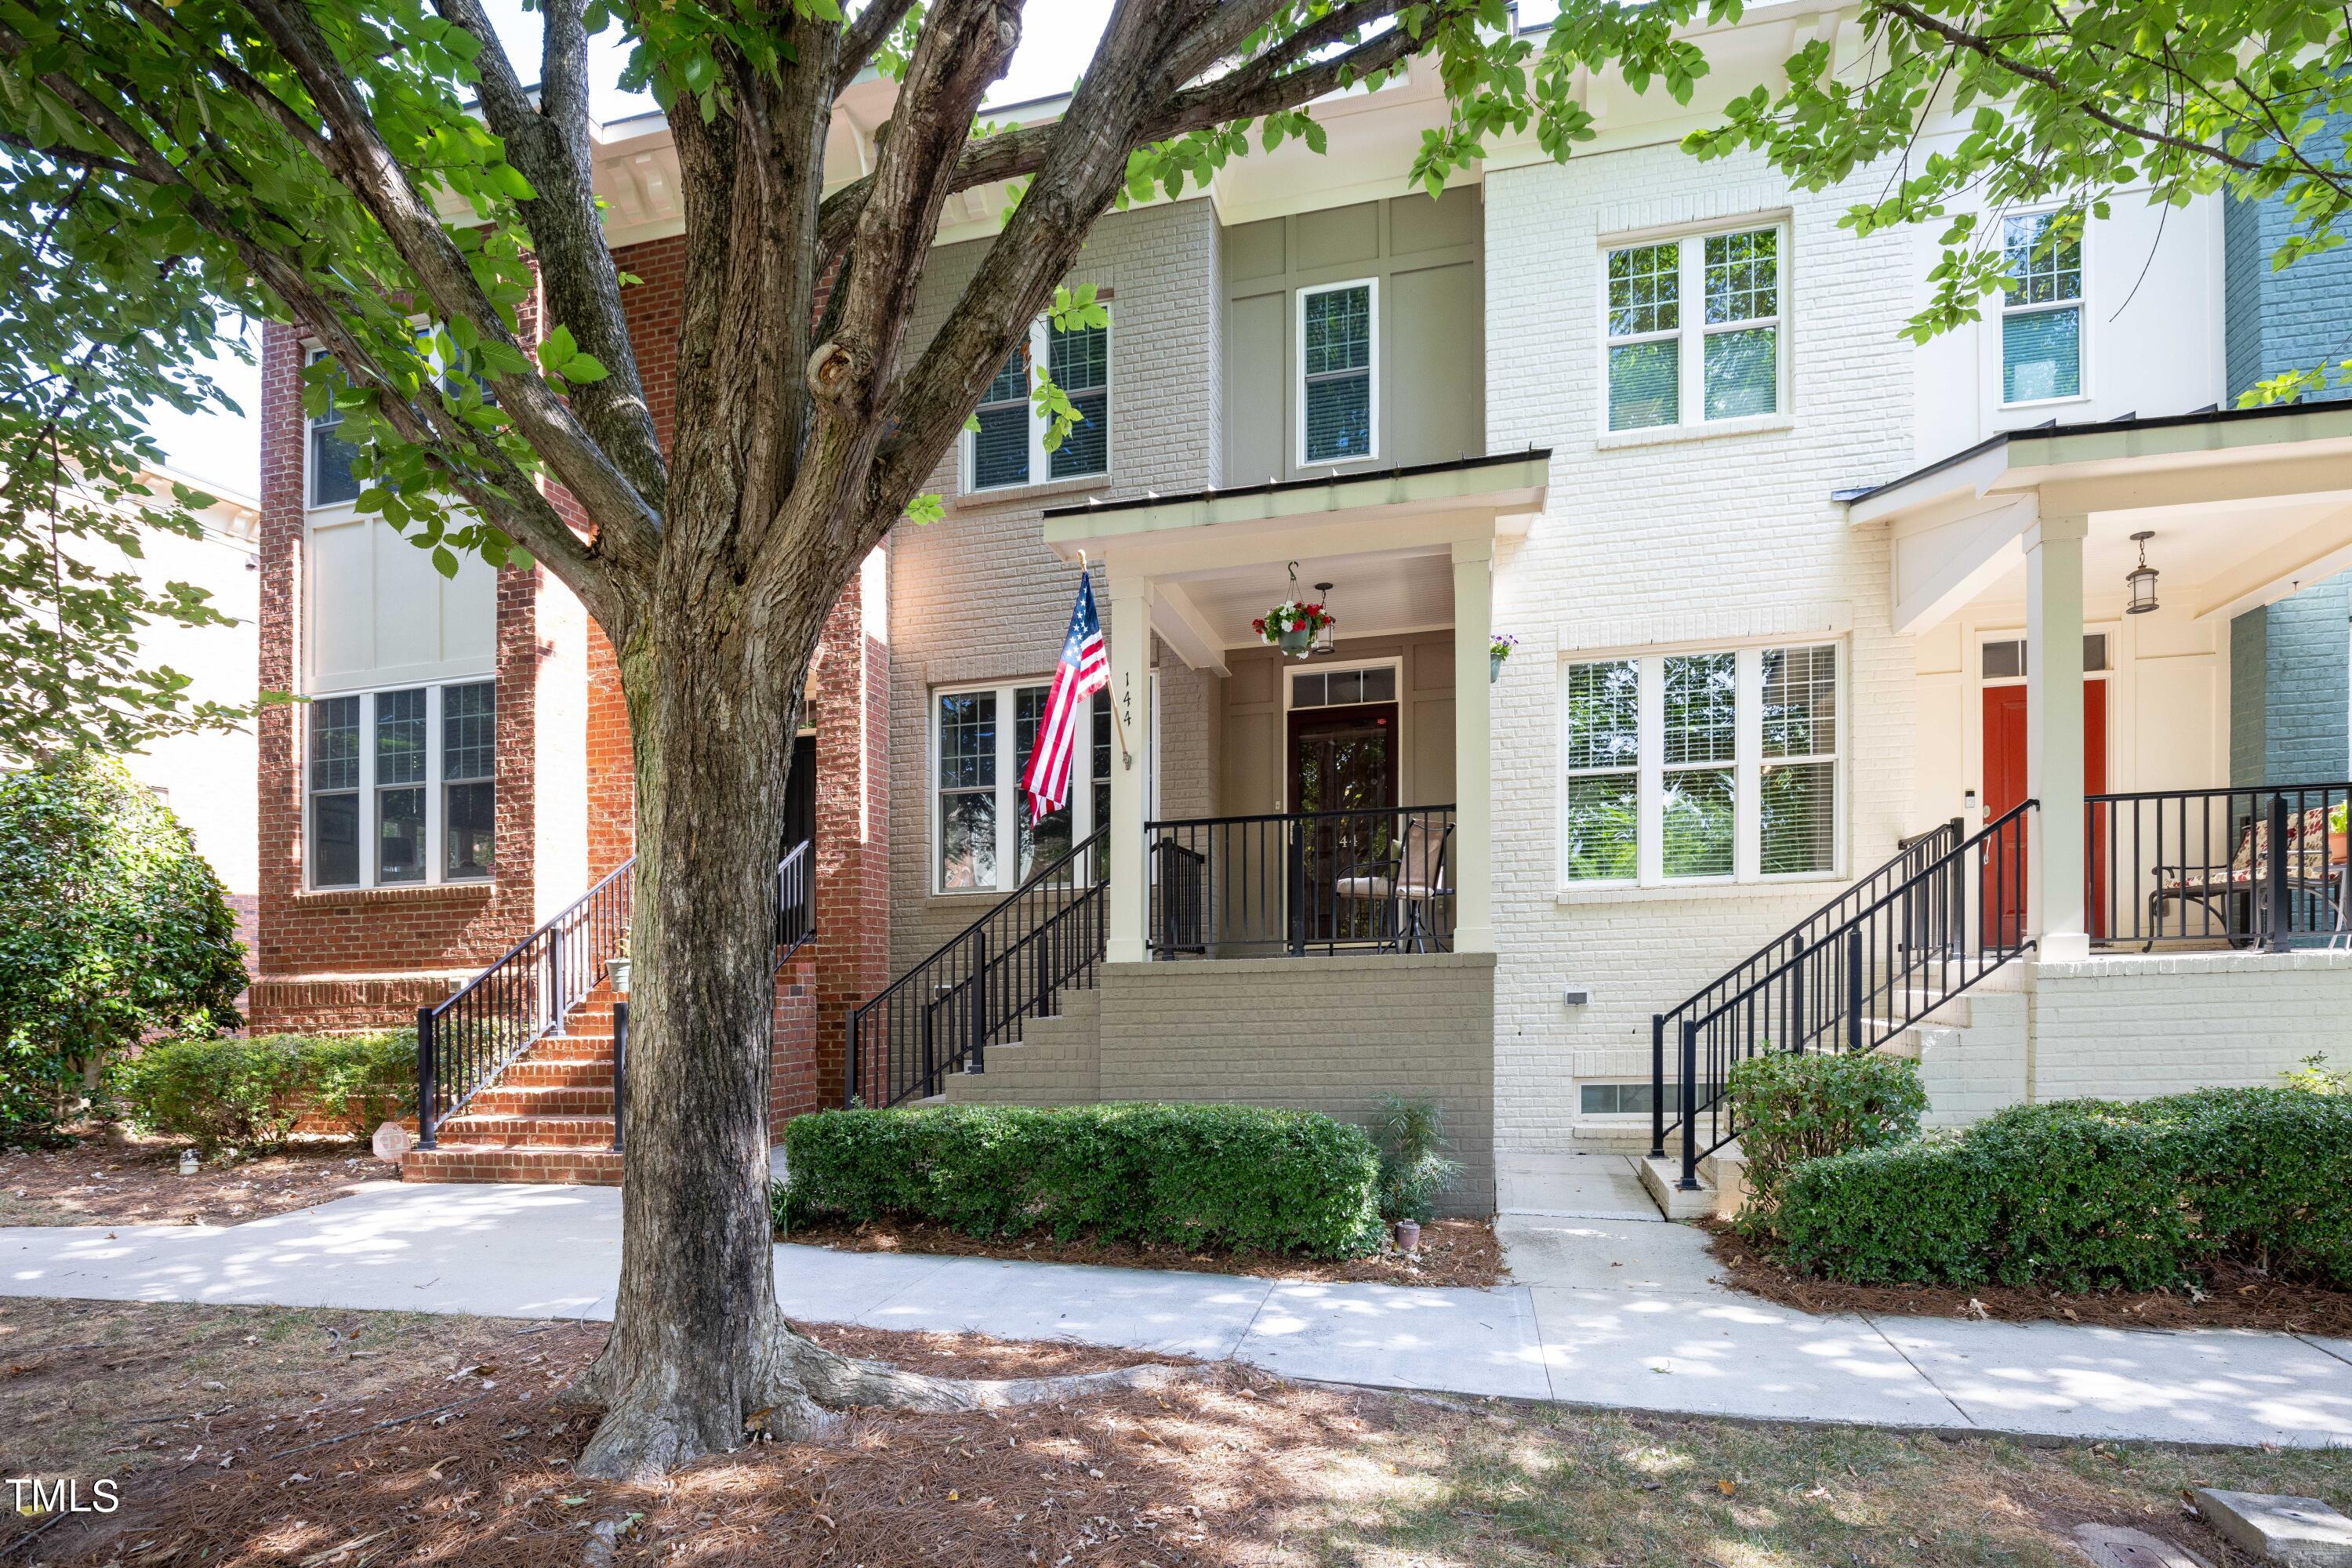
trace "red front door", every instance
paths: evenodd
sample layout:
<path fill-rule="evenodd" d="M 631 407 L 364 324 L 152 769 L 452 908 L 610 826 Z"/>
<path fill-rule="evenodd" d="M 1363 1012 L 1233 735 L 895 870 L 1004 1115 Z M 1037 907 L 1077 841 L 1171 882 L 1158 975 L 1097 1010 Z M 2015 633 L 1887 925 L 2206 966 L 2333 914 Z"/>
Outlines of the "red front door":
<path fill-rule="evenodd" d="M 2026 720 L 2027 687 L 2009 684 L 1983 689 L 1983 803 L 1986 823 L 1991 823 L 2026 798 L 2027 763 Z M 2012 946 L 2022 937 L 2025 908 L 2025 836 L 2007 835 L 1997 850 L 1989 847 L 1981 899 L 1984 942 Z M 2086 795 L 2105 793 L 2107 783 L 2106 680 L 2085 679 L 2084 694 L 2084 791 Z M 2086 906 L 2091 935 L 2105 935 L 2106 912 L 2100 893 L 2106 884 L 2105 807 L 2096 807 L 2089 823 L 2090 897 Z M 1996 866 L 1990 857 L 1997 852 L 2002 860 Z"/>

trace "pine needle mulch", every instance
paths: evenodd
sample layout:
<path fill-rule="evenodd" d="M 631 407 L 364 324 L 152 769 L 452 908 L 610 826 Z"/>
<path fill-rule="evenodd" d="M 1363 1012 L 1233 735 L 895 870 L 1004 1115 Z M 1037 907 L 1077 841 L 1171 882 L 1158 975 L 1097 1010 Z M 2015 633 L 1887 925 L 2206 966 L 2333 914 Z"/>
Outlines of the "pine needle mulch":
<path fill-rule="evenodd" d="M 2053 1321 L 2131 1329 L 2252 1329 L 2352 1339 L 2352 1291 L 2282 1277 L 2238 1263 L 2220 1263 L 2208 1269 L 2194 1288 L 2177 1290 L 2065 1292 L 2000 1286 L 1857 1285 L 1794 1272 L 1769 1247 L 1743 1237 L 1727 1225 L 1716 1225 L 1709 1249 L 1728 1286 L 1810 1313 L 1948 1317 L 2011 1321 Z"/>
<path fill-rule="evenodd" d="M 2352 1452 L 2187 1452 L 2111 1443 L 2031 1447 L 1999 1438 L 1682 1419 L 1297 1384 L 1225 1363 L 1198 1367 L 1179 1385 L 988 1415 L 854 1414 L 823 1443 L 763 1445 L 710 1458 L 646 1487 L 585 1481 L 571 1473 L 594 1420 L 550 1396 L 603 1342 L 603 1325 L 467 1319 L 356 1321 L 289 1309 L 219 1309 L 45 1301 L 0 1303 L 19 1361 L 62 1366 L 94 1317 L 116 1332 L 142 1323 L 156 1352 L 197 1344 L 162 1375 L 208 1394 L 200 1422 L 177 1400 L 142 1406 L 122 1351 L 66 1389 L 48 1373 L 0 1382 L 0 1440 L 39 1473 L 121 1476 L 128 1503 L 114 1518 L 0 1519 L 0 1568 L 651 1568 L 655 1565 L 1006 1568 L 2080 1568 L 2067 1532 L 2084 1521 L 2133 1524 L 2231 1568 L 2244 1562 L 2179 1501 L 2187 1485 L 2299 1493 L 2352 1506 Z M 1133 1363 L 1134 1354 L 1071 1345 L 820 1327 L 810 1331 L 835 1348 L 951 1375 L 1043 1375 Z M 64 1454 L 21 1418 L 62 1394 L 134 1446 L 52 1467 Z M 352 1362 L 353 1342 L 400 1351 Z"/>

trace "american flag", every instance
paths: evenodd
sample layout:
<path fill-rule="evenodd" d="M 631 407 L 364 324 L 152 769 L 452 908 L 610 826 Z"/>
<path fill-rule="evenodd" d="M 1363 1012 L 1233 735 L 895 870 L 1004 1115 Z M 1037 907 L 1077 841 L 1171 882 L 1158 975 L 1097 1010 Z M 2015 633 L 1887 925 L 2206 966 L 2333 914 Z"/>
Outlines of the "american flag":
<path fill-rule="evenodd" d="M 1022 781 L 1034 822 L 1060 808 L 1068 797 L 1076 734 L 1089 699 L 1110 683 L 1107 652 L 1087 575 L 1082 575 L 1068 630 L 1027 770 Z"/>

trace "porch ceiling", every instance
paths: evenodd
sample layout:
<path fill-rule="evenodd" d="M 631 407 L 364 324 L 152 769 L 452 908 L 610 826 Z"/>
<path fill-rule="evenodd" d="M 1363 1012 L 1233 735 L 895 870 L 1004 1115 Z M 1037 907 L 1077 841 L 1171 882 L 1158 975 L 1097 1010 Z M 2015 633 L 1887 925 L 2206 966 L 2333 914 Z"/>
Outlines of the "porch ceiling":
<path fill-rule="evenodd" d="M 1842 496 L 1856 526 L 1885 524 L 1893 538 L 1891 586 L 1896 630 L 1916 631 L 1938 624 L 1969 603 L 2022 596 L 2023 537 L 2042 518 L 2084 517 L 2084 581 L 2097 594 L 2114 595 L 2138 555 L 2132 533 L 2148 531 L 2148 563 L 2158 569 L 2167 601 L 2184 604 L 2200 618 L 2235 616 L 2352 564 L 2352 404 L 2201 414 L 2011 432 L 1874 490 Z"/>
<path fill-rule="evenodd" d="M 1315 584 L 1333 584 L 1328 602 L 1341 637 L 1356 638 L 1443 627 L 1453 623 L 1452 559 L 1441 547 L 1415 553 L 1351 554 L 1309 557 L 1298 562 L 1296 593 L 1307 599 L 1316 596 Z M 1248 647 L 1260 641 L 1250 623 L 1294 592 L 1285 563 L 1265 563 L 1220 568 L 1161 584 L 1161 592 L 1179 586 L 1224 649 Z"/>

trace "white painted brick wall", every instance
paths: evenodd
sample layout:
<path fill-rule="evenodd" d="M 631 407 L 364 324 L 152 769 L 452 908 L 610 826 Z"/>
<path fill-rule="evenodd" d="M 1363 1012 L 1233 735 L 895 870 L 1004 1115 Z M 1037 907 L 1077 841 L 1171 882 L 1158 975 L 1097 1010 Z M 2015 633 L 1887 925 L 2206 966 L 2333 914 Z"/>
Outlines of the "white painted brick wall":
<path fill-rule="evenodd" d="M 1860 241 L 1835 227 L 1837 215 L 1877 177 L 1819 195 L 1791 193 L 1756 159 L 1702 164 L 1669 145 L 1491 174 L 1486 183 L 1488 450 L 1549 446 L 1554 453 L 1548 510 L 1523 542 L 1503 543 L 1496 565 L 1494 627 L 1522 639 L 1495 691 L 1494 840 L 1497 972 L 1497 1146 L 1565 1149 L 1578 1117 L 1577 1079 L 1647 1077 L 1652 1013 L 1667 1008 L 1828 898 L 1829 884 L 1558 903 L 1558 668 L 1562 649 L 1696 638 L 1849 632 L 1846 872 L 1859 872 L 1891 856 L 1898 837 L 1930 825 L 1910 821 L 1914 667 L 1910 639 L 1890 633 L 1884 538 L 1851 530 L 1831 491 L 1894 478 L 1909 466 L 1912 440 L 1911 351 L 1895 334 L 1910 308 L 1915 256 L 1903 237 Z M 1640 228 L 1786 214 L 1791 222 L 1783 313 L 1793 353 L 1790 429 L 1601 450 L 1601 237 Z M 1594 1002 L 1572 1011 L 1559 998 L 1565 984 L 1591 985 Z"/>
<path fill-rule="evenodd" d="M 2352 1067 L 2352 950 L 2291 952 L 2096 957 L 2083 963 L 2040 964 L 2032 984 L 2036 1098 L 2045 1100 L 2089 1096 L 2137 1099 L 2207 1086 L 2277 1086 L 2284 1073 L 2316 1052 L 2338 1068 Z"/>

